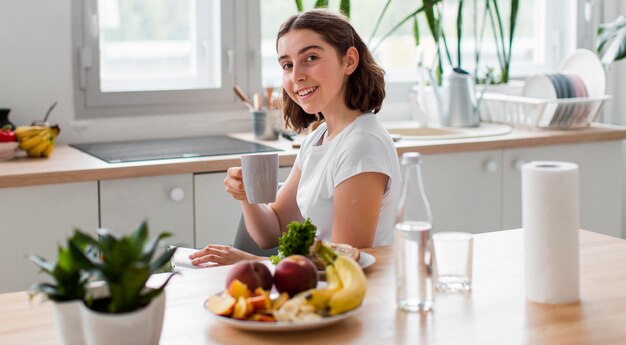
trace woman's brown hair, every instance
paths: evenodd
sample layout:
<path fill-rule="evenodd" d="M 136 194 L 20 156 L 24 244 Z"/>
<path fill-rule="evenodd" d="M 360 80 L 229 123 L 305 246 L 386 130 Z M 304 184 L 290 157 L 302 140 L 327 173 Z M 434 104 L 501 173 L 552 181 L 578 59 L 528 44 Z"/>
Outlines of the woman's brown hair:
<path fill-rule="evenodd" d="M 346 17 L 326 10 L 317 9 L 295 15 L 286 20 L 281 26 L 278 33 L 276 43 L 283 36 L 292 30 L 307 29 L 318 33 L 324 40 L 335 48 L 340 59 L 344 57 L 350 47 L 355 47 L 359 54 L 360 59 L 357 67 L 349 77 L 345 89 L 344 99 L 348 109 L 357 109 L 364 113 L 372 111 L 376 113 L 380 110 L 385 96 L 384 73 L 383 69 L 377 65 L 372 55 L 366 45 L 351 25 Z M 323 114 L 308 114 L 296 103 L 290 97 L 283 88 L 282 95 L 282 106 L 283 116 L 288 127 L 298 131 L 308 127 L 313 122 L 319 119 L 323 119 Z"/>

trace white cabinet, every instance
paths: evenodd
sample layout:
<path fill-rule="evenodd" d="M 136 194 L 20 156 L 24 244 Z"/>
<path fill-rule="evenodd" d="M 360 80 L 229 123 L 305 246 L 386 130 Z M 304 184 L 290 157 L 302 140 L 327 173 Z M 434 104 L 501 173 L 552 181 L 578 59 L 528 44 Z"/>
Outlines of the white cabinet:
<path fill-rule="evenodd" d="M 579 167 L 580 227 L 587 230 L 600 232 L 617 237 L 621 237 L 622 209 L 622 196 L 624 172 L 622 154 L 622 141 L 606 141 L 580 144 L 545 146 L 504 150 L 503 157 L 503 228 L 521 228 L 521 165 L 527 162 L 541 160 L 566 161 L 576 163 Z"/>
<path fill-rule="evenodd" d="M 0 293 L 24 290 L 29 289 L 32 284 L 50 280 L 49 276 L 38 273 L 38 268 L 27 258 L 31 255 L 36 254 L 56 263 L 57 255 L 57 245 L 61 244 L 65 245 L 65 239 L 70 236 L 75 228 L 92 233 L 98 228 L 98 186 L 96 181 L 88 182 L 22 187 L 0 189 L 0 230 L 1 234 L 0 249 L 0 277 Z"/>
<path fill-rule="evenodd" d="M 181 174 L 121 179 L 100 181 L 100 218 L 102 227 L 111 229 L 120 234 L 127 234 L 136 229 L 144 219 L 147 219 L 150 231 L 150 238 L 162 232 L 169 232 L 174 235 L 164 241 L 168 244 L 174 244 L 190 247 L 194 247 L 194 228 L 193 181 L 192 174 Z"/>
<path fill-rule="evenodd" d="M 500 230 L 501 198 L 501 149 L 484 151 L 426 155 L 422 156 L 422 164 L 423 180 L 426 192 L 431 205 L 433 216 L 433 231 L 461 231 L 475 233 Z"/>
<path fill-rule="evenodd" d="M 240 203 L 232 198 L 225 190 L 223 181 L 226 176 L 225 172 L 214 173 L 194 174 L 194 183 L 196 243 L 196 247 L 202 247 L 209 243 L 214 244 L 225 244 L 232 245 L 234 241 L 241 214 L 241 208 Z M 288 177 L 291 167 L 284 167 L 279 169 L 279 181 L 283 181 Z"/>

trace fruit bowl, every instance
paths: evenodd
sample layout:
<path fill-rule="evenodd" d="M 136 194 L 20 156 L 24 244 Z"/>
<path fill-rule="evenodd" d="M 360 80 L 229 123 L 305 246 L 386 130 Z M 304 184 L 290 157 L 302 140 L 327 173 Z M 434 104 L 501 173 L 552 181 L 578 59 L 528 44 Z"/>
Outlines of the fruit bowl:
<path fill-rule="evenodd" d="M 0 143 L 0 161 L 5 161 L 14 158 L 18 144 L 17 142 L 2 142 L 4 143 Z"/>

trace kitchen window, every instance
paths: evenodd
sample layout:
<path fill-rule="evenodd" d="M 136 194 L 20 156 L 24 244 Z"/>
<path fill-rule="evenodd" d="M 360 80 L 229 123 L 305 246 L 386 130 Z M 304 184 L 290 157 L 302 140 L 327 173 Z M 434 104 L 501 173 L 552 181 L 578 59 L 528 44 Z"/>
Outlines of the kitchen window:
<path fill-rule="evenodd" d="M 577 1 L 524 0 L 520 3 L 518 19 L 514 42 L 511 72 L 513 78 L 521 78 L 536 73 L 558 69 L 561 62 L 576 47 L 576 35 L 575 24 Z M 418 79 L 415 44 L 411 23 L 408 22 L 373 51 L 374 56 L 385 70 L 388 78 L 388 100 L 406 102 L 410 88 Z M 262 57 L 263 84 L 267 86 L 276 86 L 281 84 L 282 73 L 276 61 L 275 40 L 279 25 L 290 15 L 297 13 L 294 1 L 276 0 L 262 0 L 261 8 L 262 41 L 261 45 Z M 374 39 L 370 38 L 374 25 L 386 2 L 375 0 L 353 1 L 350 20 L 363 39 L 368 42 L 371 50 L 377 45 L 379 37 L 388 31 L 405 16 L 421 6 L 422 1 L 392 1 L 388 10 Z M 473 56 L 474 52 L 472 18 L 474 4 L 481 9 L 485 1 L 465 2 L 462 54 L 462 66 L 470 72 L 474 71 Z M 458 1 L 444 0 L 443 14 L 449 49 L 453 55 L 456 44 L 454 31 Z M 421 44 L 424 48 L 424 64 L 429 67 L 433 65 L 435 54 L 434 42 L 422 13 L 419 18 Z M 483 66 L 497 67 L 497 57 L 491 32 L 485 32 L 481 62 Z M 503 21 L 508 25 L 509 1 L 499 1 Z M 305 10 L 313 7 L 315 2 L 303 0 Z M 337 10 L 339 1 L 330 1 L 329 9 Z"/>
<path fill-rule="evenodd" d="M 232 89 L 235 84 L 247 88 L 259 80 L 252 75 L 261 68 L 254 61 L 254 42 L 248 39 L 248 12 L 258 10 L 253 1 L 185 0 L 74 0 L 73 5 L 74 40 L 76 52 L 74 56 L 77 117 L 81 118 L 151 114 L 172 114 L 186 112 L 238 109 Z"/>

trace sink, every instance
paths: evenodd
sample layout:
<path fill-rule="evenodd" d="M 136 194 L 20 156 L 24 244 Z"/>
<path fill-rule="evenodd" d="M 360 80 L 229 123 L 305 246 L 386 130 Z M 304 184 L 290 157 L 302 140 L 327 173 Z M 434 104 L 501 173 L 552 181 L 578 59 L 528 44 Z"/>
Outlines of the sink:
<path fill-rule="evenodd" d="M 399 122 L 397 123 L 387 123 L 385 126 L 390 134 L 400 135 L 403 138 L 411 140 L 435 140 L 458 139 L 478 137 L 496 136 L 511 133 L 512 127 L 506 124 L 488 123 L 482 123 L 477 127 L 470 128 L 454 127 L 419 127 L 417 122 Z"/>

